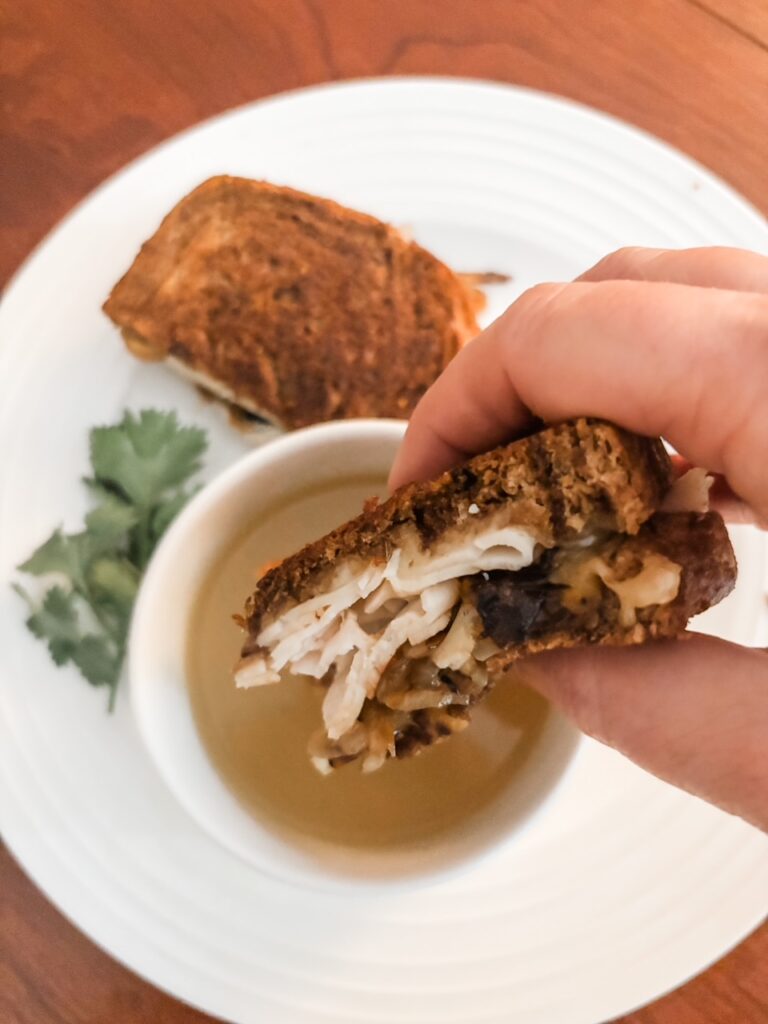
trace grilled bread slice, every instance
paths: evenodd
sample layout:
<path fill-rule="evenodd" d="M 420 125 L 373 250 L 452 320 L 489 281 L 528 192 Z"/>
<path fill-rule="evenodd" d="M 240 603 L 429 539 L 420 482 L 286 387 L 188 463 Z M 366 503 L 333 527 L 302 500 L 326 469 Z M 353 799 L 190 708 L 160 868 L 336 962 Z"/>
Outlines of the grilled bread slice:
<path fill-rule="evenodd" d="M 238 686 L 278 683 L 283 672 L 306 674 L 328 686 L 323 705 L 324 728 L 311 742 L 310 753 L 322 771 L 360 757 L 365 770 L 377 769 L 387 757 L 413 753 L 466 725 L 470 708 L 520 656 L 551 648 L 591 644 L 632 644 L 682 634 L 690 617 L 726 596 L 735 582 L 737 565 L 720 515 L 704 510 L 700 492 L 691 508 L 681 508 L 681 484 L 672 485 L 671 463 L 659 441 L 637 437 L 605 422 L 582 419 L 560 424 L 473 459 L 427 483 L 410 485 L 267 572 L 250 598 L 241 621 L 248 633 L 236 672 Z"/>
<path fill-rule="evenodd" d="M 105 313 L 120 327 L 129 350 L 142 359 L 164 360 L 215 396 L 286 429 L 348 417 L 408 417 L 420 397 L 462 345 L 479 331 L 474 316 L 474 294 L 448 267 L 388 224 L 325 199 L 263 182 L 222 176 L 209 179 L 178 203 L 143 248 L 104 304 Z"/>

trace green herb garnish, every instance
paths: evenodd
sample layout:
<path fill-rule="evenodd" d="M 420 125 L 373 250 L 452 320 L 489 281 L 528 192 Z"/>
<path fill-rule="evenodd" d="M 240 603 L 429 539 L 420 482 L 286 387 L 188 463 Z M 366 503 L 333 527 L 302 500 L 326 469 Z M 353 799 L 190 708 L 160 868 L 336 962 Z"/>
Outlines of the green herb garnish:
<path fill-rule="evenodd" d="M 201 458 L 208 444 L 204 430 L 179 425 L 175 413 L 144 410 L 136 415 L 127 411 L 118 425 L 94 428 L 90 433 L 91 476 L 83 480 L 96 504 L 87 514 L 83 532 L 67 534 L 58 529 L 17 569 L 36 578 L 57 575 L 59 580 L 48 587 L 38 605 L 20 585 L 13 586 L 29 605 L 28 629 L 47 644 L 52 660 L 59 666 L 72 662 L 90 684 L 109 688 L 109 706 L 112 710 L 124 656 L 131 613 L 140 578 L 162 534 L 195 490 L 187 487 L 190 478 L 201 468 Z"/>

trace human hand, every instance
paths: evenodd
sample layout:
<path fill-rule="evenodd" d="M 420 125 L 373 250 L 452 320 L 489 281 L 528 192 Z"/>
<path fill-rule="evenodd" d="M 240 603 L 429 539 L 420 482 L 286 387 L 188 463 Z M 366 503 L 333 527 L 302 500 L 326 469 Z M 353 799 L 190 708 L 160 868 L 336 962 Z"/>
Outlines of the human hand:
<path fill-rule="evenodd" d="M 626 249 L 610 255 L 572 284 L 541 284 L 528 291 L 454 359 L 416 408 L 390 478 L 391 487 L 433 475 L 470 455 L 509 440 L 529 427 L 534 417 L 550 422 L 581 415 L 604 418 L 640 434 L 665 436 L 687 461 L 716 473 L 715 503 L 729 520 L 768 522 L 768 258 L 739 250 L 712 248 L 681 251 Z M 768 653 L 694 634 L 683 640 L 658 642 L 635 648 L 589 648 L 544 653 L 518 662 L 519 677 L 558 705 L 587 733 L 617 749 L 648 770 L 768 830 Z"/>

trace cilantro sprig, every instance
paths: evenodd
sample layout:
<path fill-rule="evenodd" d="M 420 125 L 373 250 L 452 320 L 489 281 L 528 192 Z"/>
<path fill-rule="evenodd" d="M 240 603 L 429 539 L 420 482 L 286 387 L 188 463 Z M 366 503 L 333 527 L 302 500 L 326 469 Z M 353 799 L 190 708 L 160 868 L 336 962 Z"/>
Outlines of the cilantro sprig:
<path fill-rule="evenodd" d="M 179 425 L 175 413 L 150 410 L 126 413 L 117 425 L 93 428 L 90 433 L 91 475 L 83 480 L 95 504 L 86 515 L 83 531 L 67 534 L 58 529 L 17 569 L 33 577 L 54 578 L 36 602 L 20 584 L 13 585 L 30 607 L 26 625 L 33 634 L 45 642 L 56 665 L 74 664 L 91 685 L 108 687 L 111 711 L 125 653 L 130 618 L 141 576 L 163 532 L 195 491 L 189 480 L 200 470 L 207 443 L 205 432 L 198 428 Z"/>

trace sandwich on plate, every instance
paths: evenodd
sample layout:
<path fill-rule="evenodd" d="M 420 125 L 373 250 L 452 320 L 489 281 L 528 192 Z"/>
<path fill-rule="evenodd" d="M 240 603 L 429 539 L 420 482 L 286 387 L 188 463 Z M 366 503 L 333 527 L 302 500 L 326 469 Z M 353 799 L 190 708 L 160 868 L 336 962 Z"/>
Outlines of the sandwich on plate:
<path fill-rule="evenodd" d="M 671 462 L 660 441 L 636 436 L 605 422 L 583 419 L 565 422 L 473 458 L 429 482 L 407 485 L 381 504 L 371 503 L 362 514 L 274 567 L 262 577 L 239 619 L 247 634 L 235 675 L 237 686 L 278 685 L 285 674 L 310 676 L 325 687 L 321 725 L 308 750 L 317 769 L 326 772 L 355 759 L 369 772 L 389 758 L 410 755 L 466 727 L 473 707 L 520 657 L 545 650 L 595 644 L 629 645 L 682 634 L 690 618 L 721 600 L 735 586 L 736 562 L 722 517 L 707 509 L 708 481 L 703 471 L 694 469 L 674 483 Z"/>
<path fill-rule="evenodd" d="M 140 359 L 163 361 L 209 393 L 243 413 L 289 429 L 327 420 L 355 417 L 408 417 L 419 399 L 462 345 L 479 332 L 475 317 L 479 293 L 435 257 L 388 224 L 325 199 L 264 182 L 220 175 L 201 184 L 168 214 L 108 298 L 103 309 L 121 329 L 127 348 Z"/>

